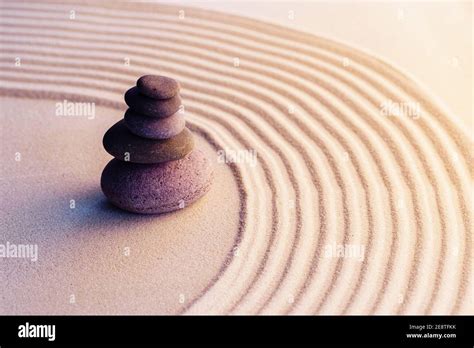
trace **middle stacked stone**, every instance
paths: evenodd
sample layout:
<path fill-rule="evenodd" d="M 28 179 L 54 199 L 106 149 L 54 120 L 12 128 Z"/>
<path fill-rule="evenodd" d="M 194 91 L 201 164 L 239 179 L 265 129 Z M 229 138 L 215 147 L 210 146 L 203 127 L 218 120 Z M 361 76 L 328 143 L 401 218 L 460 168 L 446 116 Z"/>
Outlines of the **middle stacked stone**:
<path fill-rule="evenodd" d="M 109 129 L 104 137 L 104 148 L 117 159 L 134 163 L 145 163 L 149 164 L 177 160 L 187 155 L 194 147 L 194 142 L 192 134 L 185 126 L 184 112 L 180 109 L 181 105 L 181 98 L 179 94 L 180 87 L 178 82 L 168 77 L 151 75 L 146 75 L 138 79 L 137 84 L 125 93 L 125 101 L 129 108 L 125 113 L 124 118 Z"/>

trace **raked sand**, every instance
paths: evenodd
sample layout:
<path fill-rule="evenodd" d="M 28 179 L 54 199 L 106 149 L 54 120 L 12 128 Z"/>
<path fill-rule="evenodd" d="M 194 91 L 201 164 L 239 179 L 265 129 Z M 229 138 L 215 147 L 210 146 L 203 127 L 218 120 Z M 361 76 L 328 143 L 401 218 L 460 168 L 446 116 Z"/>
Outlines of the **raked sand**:
<path fill-rule="evenodd" d="M 77 2 L 75 21 L 64 16 L 71 8 L 60 4 L 22 4 L 3 3 L 1 85 L 2 105 L 1 242 L 38 243 L 40 255 L 37 263 L 14 259 L 0 259 L 3 280 L 0 310 L 7 314 L 97 313 L 170 313 L 425 314 L 472 313 L 472 145 L 472 139 L 441 102 L 405 73 L 374 56 L 330 40 L 239 17 L 188 8 L 183 19 L 177 7 L 157 5 L 89 5 Z M 101 136 L 124 113 L 123 93 L 141 74 L 164 74 L 180 80 L 188 124 L 213 159 L 220 148 L 257 151 L 257 165 L 216 163 L 217 173 L 212 191 L 200 202 L 174 214 L 157 217 L 131 215 L 107 206 L 98 186 L 100 172 L 110 158 L 101 147 Z M 95 120 L 55 117 L 54 104 L 63 100 L 97 103 Z M 397 112 L 383 108 L 391 102 L 415 105 Z M 15 151 L 22 153 L 22 161 L 14 162 Z M 21 56 L 21 68 L 11 64 Z M 70 209 L 69 200 L 75 199 L 76 209 Z M 122 255 L 129 246 L 130 256 Z"/>

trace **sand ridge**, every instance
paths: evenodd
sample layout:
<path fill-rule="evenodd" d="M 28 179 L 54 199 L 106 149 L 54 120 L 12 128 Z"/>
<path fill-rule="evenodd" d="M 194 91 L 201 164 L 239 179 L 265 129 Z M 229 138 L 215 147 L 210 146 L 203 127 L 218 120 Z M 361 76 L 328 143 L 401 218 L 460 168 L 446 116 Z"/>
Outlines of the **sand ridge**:
<path fill-rule="evenodd" d="M 64 18 L 64 6 L 56 4 L 5 4 L 3 12 L 2 41 L 4 48 L 2 63 L 20 54 L 24 63 L 21 69 L 2 64 L 2 94 L 41 98 L 61 98 L 67 95 L 73 100 L 88 100 L 119 109 L 123 107 L 120 96 L 127 85 L 141 74 L 165 72 L 180 81 L 186 109 L 195 128 L 216 138 L 222 148 L 226 140 L 245 149 L 257 149 L 258 171 L 239 164 L 248 208 L 241 225 L 242 235 L 217 274 L 199 295 L 185 302 L 179 313 L 464 313 L 473 309 L 468 289 L 472 289 L 472 203 L 472 141 L 449 114 L 414 81 L 384 61 L 355 49 L 318 37 L 239 17 L 188 8 L 185 21 L 179 19 L 177 7 L 158 5 L 76 5 L 80 17 L 73 21 Z M 323 253 L 327 245 L 363 244 L 366 257 L 360 262 L 351 258 L 328 257 Z M 381 106 L 388 102 L 418 102 L 420 115 L 416 119 L 402 113 L 384 116 Z M 131 65 L 123 65 L 124 54 Z"/>

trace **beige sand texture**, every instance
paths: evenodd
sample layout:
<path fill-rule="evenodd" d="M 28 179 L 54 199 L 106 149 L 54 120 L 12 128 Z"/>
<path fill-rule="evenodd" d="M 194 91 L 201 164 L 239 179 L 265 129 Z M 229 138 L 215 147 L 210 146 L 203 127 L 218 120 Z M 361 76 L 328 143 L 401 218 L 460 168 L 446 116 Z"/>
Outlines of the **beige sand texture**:
<path fill-rule="evenodd" d="M 39 262 L 10 258 L 0 259 L 1 285 L 0 312 L 8 314 L 243 314 L 426 314 L 473 313 L 472 240 L 472 138 L 449 111 L 420 84 L 387 62 L 356 49 L 323 38 L 250 19 L 204 10 L 155 4 L 74 3 L 75 19 L 70 19 L 71 4 L 1 2 L 1 146 L 2 150 L 0 243 L 36 243 L 39 247 Z M 110 158 L 99 145 L 104 131 L 124 114 L 123 94 L 142 74 L 164 74 L 180 80 L 188 123 L 204 149 L 217 159 L 216 149 L 256 150 L 258 162 L 216 163 L 216 179 L 210 194 L 196 204 L 174 214 L 144 217 L 119 211 L 106 203 L 98 185 L 101 170 Z M 96 103 L 96 118 L 55 116 L 55 104 L 64 100 Z M 382 106 L 389 101 L 418 105 L 420 109 L 385 113 Z M 363 255 L 330 253 L 341 246 L 363 247 Z M 16 152 L 23 154 L 20 162 L 14 160 Z M 70 209 L 70 200 L 74 199 L 78 207 Z M 15 58 L 21 58 L 21 66 L 14 66 Z M 130 256 L 124 255 L 124 248 L 130 248 Z"/>

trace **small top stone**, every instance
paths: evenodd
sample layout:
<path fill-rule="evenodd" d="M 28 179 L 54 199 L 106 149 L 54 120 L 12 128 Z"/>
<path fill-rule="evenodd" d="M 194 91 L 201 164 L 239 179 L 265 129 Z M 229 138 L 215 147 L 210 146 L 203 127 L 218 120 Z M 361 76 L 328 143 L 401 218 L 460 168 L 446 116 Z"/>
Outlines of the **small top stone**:
<path fill-rule="evenodd" d="M 142 94 L 151 98 L 158 99 L 166 99 L 170 98 L 174 96 L 179 92 L 180 88 L 179 83 L 175 80 L 164 76 L 152 75 L 144 75 L 138 79 L 137 84 L 138 91 Z"/>

